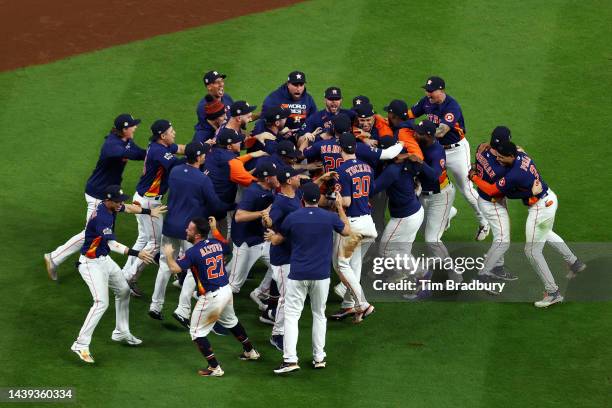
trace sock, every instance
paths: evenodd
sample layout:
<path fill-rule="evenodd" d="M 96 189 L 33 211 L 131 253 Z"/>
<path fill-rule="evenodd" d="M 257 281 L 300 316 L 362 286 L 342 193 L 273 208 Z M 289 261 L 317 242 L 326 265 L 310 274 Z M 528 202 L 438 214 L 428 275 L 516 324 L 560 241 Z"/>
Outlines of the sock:
<path fill-rule="evenodd" d="M 199 337 L 194 340 L 198 348 L 202 354 L 207 360 L 210 367 L 215 368 L 219 365 L 218 361 L 216 359 L 212 349 L 211 345 L 206 337 Z"/>
<path fill-rule="evenodd" d="M 253 348 L 253 347 L 243 326 L 242 326 L 240 322 L 238 322 L 235 326 L 229 329 L 232 334 L 236 337 L 236 339 L 242 343 L 244 351 L 248 352 L 254 349 Z"/>
<path fill-rule="evenodd" d="M 268 305 L 268 309 L 276 309 L 278 303 L 279 295 L 278 288 L 276 283 L 273 279 L 270 286 L 269 295 L 269 297 L 266 303 Z"/>
<path fill-rule="evenodd" d="M 179 282 L 181 285 L 182 286 L 184 281 L 186 277 L 186 273 L 187 272 L 183 271 L 182 272 L 178 274 Z"/>

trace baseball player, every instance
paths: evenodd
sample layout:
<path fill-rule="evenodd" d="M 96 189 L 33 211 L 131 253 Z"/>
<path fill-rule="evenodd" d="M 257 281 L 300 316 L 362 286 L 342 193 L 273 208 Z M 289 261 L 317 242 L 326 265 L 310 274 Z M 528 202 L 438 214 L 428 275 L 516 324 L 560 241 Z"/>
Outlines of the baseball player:
<path fill-rule="evenodd" d="M 548 186 L 541 177 L 532 159 L 524 152 L 519 152 L 514 143 L 508 141 L 500 144 L 496 149 L 497 159 L 499 163 L 508 168 L 506 174 L 495 183 L 487 183 L 472 170 L 469 175 L 471 180 L 481 189 L 491 196 L 504 195 L 509 198 L 522 199 L 523 203 L 529 207 L 526 225 L 526 241 L 525 252 L 529 261 L 544 284 L 545 292 L 543 299 L 534 303 L 535 307 L 546 307 L 564 300 L 542 253 L 545 243 L 549 242 L 554 249 L 561 254 L 568 265 L 575 265 L 579 272 L 587 267 L 575 256 L 560 236 L 552 230 L 558 203 L 557 196 Z"/>
<path fill-rule="evenodd" d="M 129 114 L 120 114 L 115 118 L 113 127 L 107 136 L 101 148 L 96 167 L 87 181 L 85 189 L 85 198 L 87 205 L 86 222 L 90 219 L 91 215 L 103 199 L 106 188 L 110 185 L 120 185 L 122 181 L 122 175 L 128 160 L 144 160 L 146 151 L 138 146 L 133 140 L 135 131 L 140 123 L 140 119 L 135 119 Z M 45 265 L 49 276 L 52 280 L 57 280 L 57 267 L 67 258 L 81 249 L 85 236 L 85 230 L 83 230 L 50 253 L 44 254 Z"/>
<path fill-rule="evenodd" d="M 177 274 L 184 270 L 190 270 L 197 284 L 198 294 L 198 300 L 191 316 L 190 331 L 191 338 L 207 361 L 208 367 L 197 371 L 200 376 L 221 377 L 224 373 L 214 353 L 207 337 L 216 322 L 229 330 L 243 346 L 243 352 L 238 356 L 242 360 L 257 360 L 261 356 L 254 348 L 244 328 L 238 320 L 234 312 L 232 292 L 228 284 L 228 279 L 224 265 L 224 255 L 229 249 L 225 241 L 216 228 L 216 223 L 214 217 L 210 217 L 208 221 L 204 218 L 198 217 L 191 220 L 186 231 L 187 239 L 193 246 L 186 251 L 184 256 L 177 260 L 174 259 L 174 252 L 171 245 L 164 245 L 163 250 L 169 267 L 172 273 Z M 215 238 L 207 238 L 211 229 Z"/>
<path fill-rule="evenodd" d="M 227 119 L 226 110 L 230 108 L 225 106 L 221 99 L 216 99 L 210 95 L 206 95 L 204 107 L 205 115 L 204 123 L 201 126 L 199 122 L 196 126 L 196 131 L 192 141 L 197 142 L 214 144 L 214 139 L 218 130 Z"/>
<path fill-rule="evenodd" d="M 291 134 L 285 126 L 287 119 L 290 114 L 290 110 L 277 106 L 273 106 L 263 113 L 262 118 L 258 120 L 249 138 L 245 139 L 245 145 L 247 148 L 247 153 L 262 150 L 271 155 L 275 153 L 278 144 L 282 142 L 288 143 L 295 147 L 295 141 Z M 260 159 L 249 160 L 245 167 L 249 170 L 255 169 Z"/>
<path fill-rule="evenodd" d="M 115 294 L 116 325 L 111 337 L 113 341 L 125 343 L 136 346 L 143 342 L 131 334 L 129 327 L 129 299 L 130 289 L 121 272 L 120 268 L 109 255 L 111 251 L 125 255 L 136 256 L 143 262 L 148 263 L 153 262 L 152 252 L 145 250 L 135 251 L 116 241 L 114 233 L 115 220 L 117 212 L 124 212 L 146 214 L 152 217 L 159 217 L 165 210 L 165 206 L 159 206 L 152 209 L 143 208 L 136 205 L 123 205 L 127 197 L 118 185 L 110 185 L 105 188 L 103 199 L 93 212 L 86 226 L 84 243 L 81 250 L 78 269 L 83 279 L 88 286 L 93 298 L 93 303 L 76 340 L 70 348 L 86 363 L 94 363 L 89 347 L 93 333 L 109 304 L 108 290 L 109 286 Z"/>
<path fill-rule="evenodd" d="M 233 292 L 238 293 L 245 282 L 251 268 L 258 259 L 262 259 L 268 268 L 265 276 L 260 285 L 250 293 L 251 299 L 257 303 L 260 310 L 265 311 L 266 305 L 259 299 L 269 292 L 269 288 L 272 277 L 272 270 L 269 256 L 270 246 L 268 242 L 264 241 L 264 228 L 261 219 L 269 214 L 270 207 L 274 199 L 274 190 L 278 187 L 277 170 L 276 166 L 270 162 L 262 162 L 253 173 L 257 180 L 244 190 L 242 198 L 238 204 L 232 223 L 232 237 L 233 245 L 232 258 L 228 266 L 229 274 L 229 283 Z"/>
<path fill-rule="evenodd" d="M 173 166 L 182 163 L 174 154 L 184 154 L 185 145 L 179 145 L 175 144 L 176 133 L 172 125 L 168 120 L 161 119 L 154 122 L 151 128 L 152 134 L 145 159 L 143 172 L 137 185 L 133 200 L 144 208 L 152 209 L 161 205 L 163 196 L 167 190 L 168 176 Z M 145 248 L 157 256 L 159 252 L 163 222 L 163 217 L 153 218 L 147 214 L 137 215 L 138 229 L 138 236 L 133 248 L 138 251 Z M 136 296 L 143 296 L 137 285 L 137 280 L 145 265 L 136 257 L 130 256 L 123 268 L 124 275 L 128 281 L 132 294 Z"/>
<path fill-rule="evenodd" d="M 325 109 L 316 112 L 307 118 L 304 130 L 305 133 L 314 133 L 315 130 L 319 128 L 329 133 L 333 133 L 331 119 L 339 113 L 343 113 L 353 119 L 355 115 L 353 111 L 341 108 L 342 100 L 342 93 L 340 88 L 336 87 L 328 87 L 324 93 L 324 99 Z"/>
<path fill-rule="evenodd" d="M 395 138 L 403 144 L 408 153 L 413 154 L 420 158 L 422 161 L 423 155 L 415 138 L 413 129 L 414 125 L 408 116 L 406 103 L 401 100 L 392 100 L 389 104 L 383 108 L 387 113 L 387 118 L 389 125 L 393 131 L 394 138 Z"/>
<path fill-rule="evenodd" d="M 465 135 L 465 125 L 461 108 L 455 99 L 445 93 L 445 82 L 441 77 L 431 76 L 423 87 L 427 95 L 413 105 L 408 112 L 409 118 L 416 118 L 427 114 L 427 119 L 438 125 L 435 136 L 446 151 L 446 164 L 454 179 L 460 191 L 474 210 L 480 224 L 476 236 L 476 240 L 483 241 L 489 233 L 490 229 L 486 218 L 479 209 L 476 192 L 467 178 L 467 174 L 470 169 L 470 147 Z"/>
<path fill-rule="evenodd" d="M 213 70 L 205 73 L 202 79 L 207 90 L 207 94 L 199 102 L 196 109 L 196 113 L 198 121 L 194 127 L 195 132 L 192 140 L 206 140 L 209 136 L 212 124 L 213 118 L 218 111 L 214 109 L 223 104 L 224 113 L 228 115 L 230 107 L 234 102 L 230 95 L 225 93 L 225 81 L 226 75 Z M 211 99 L 218 102 L 211 105 Z M 214 110 L 211 116 L 210 110 Z"/>
<path fill-rule="evenodd" d="M 375 113 L 373 107 L 370 103 L 362 103 L 361 102 L 352 108 L 356 121 L 356 126 L 353 126 L 353 132 L 357 138 L 371 146 L 378 146 L 378 142 L 381 137 L 388 136 L 393 136 L 393 131 L 383 117 Z"/>
<path fill-rule="evenodd" d="M 205 155 L 211 147 L 207 144 L 202 145 L 198 142 L 192 142 L 185 147 L 186 164 L 177 165 L 171 170 L 168 181 L 169 194 L 168 203 L 169 210 L 164 218 L 161 241 L 163 245 L 170 245 L 173 249 L 173 258 L 184 252 L 192 245 L 186 240 L 185 232 L 190 220 L 197 216 L 207 217 L 220 211 L 234 210 L 235 205 L 223 203 L 216 195 L 211 180 L 199 170 L 205 160 Z M 148 314 L 155 319 L 162 320 L 162 310 L 164 302 L 166 286 L 171 275 L 164 253 L 161 252 L 158 272 Z M 191 309 L 191 296 L 195 288 L 195 281 L 188 273 L 182 285 L 181 296 L 181 301 L 172 316 L 180 323 L 188 328 Z"/>
<path fill-rule="evenodd" d="M 325 368 L 326 364 L 325 344 L 326 326 L 325 308 L 330 282 L 330 264 L 332 259 L 333 231 L 348 237 L 350 233 L 350 227 L 340 199 L 335 202 L 338 214 L 318 208 L 321 193 L 318 185 L 312 183 L 302 185 L 304 207 L 296 210 L 287 215 L 281 225 L 280 233 L 269 238 L 275 246 L 289 240 L 291 245 L 290 270 L 286 282 L 284 309 L 285 316 L 284 325 L 283 362 L 274 372 L 278 374 L 288 373 L 299 370 L 297 351 L 298 323 L 307 294 L 309 296 L 313 318 L 312 336 L 313 346 L 313 367 L 317 369 Z"/>
<path fill-rule="evenodd" d="M 266 112 L 270 107 L 275 106 L 290 109 L 291 113 L 287 121 L 287 127 L 291 130 L 297 132 L 304 128 L 307 118 L 317 112 L 317 107 L 311 95 L 305 89 L 306 77 L 304 73 L 300 71 L 294 71 L 288 74 L 287 82 L 280 86 L 279 88 L 268 95 L 263 102 L 262 111 Z"/>

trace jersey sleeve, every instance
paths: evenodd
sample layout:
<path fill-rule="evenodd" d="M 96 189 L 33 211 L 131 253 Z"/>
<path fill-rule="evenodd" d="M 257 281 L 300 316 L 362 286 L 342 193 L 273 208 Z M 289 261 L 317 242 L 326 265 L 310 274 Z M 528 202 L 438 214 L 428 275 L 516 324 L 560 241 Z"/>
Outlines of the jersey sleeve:
<path fill-rule="evenodd" d="M 350 177 L 345 172 L 341 172 L 339 178 L 340 189 L 340 193 L 342 197 L 352 197 L 352 181 Z"/>
<path fill-rule="evenodd" d="M 305 133 L 312 133 L 316 128 L 316 122 L 319 116 L 318 112 L 316 112 L 311 115 L 308 115 L 308 116 L 305 123 L 305 130 L 304 128 Z"/>
<path fill-rule="evenodd" d="M 203 197 L 206 197 L 207 208 L 210 204 L 210 213 L 213 214 L 219 212 L 232 211 L 235 207 L 235 203 L 226 203 L 222 201 L 218 196 L 211 181 L 209 177 L 204 177 L 201 188 L 202 188 Z"/>
<path fill-rule="evenodd" d="M 116 241 L 116 240 L 112 226 L 104 223 L 101 223 L 97 222 L 96 229 L 97 234 L 103 236 L 105 240 L 109 241 L 114 240 L 112 241 Z"/>
<path fill-rule="evenodd" d="M 272 221 L 273 225 L 278 225 L 278 221 L 282 219 L 283 218 L 285 214 L 285 210 L 280 202 L 276 201 L 272 204 L 269 216 Z"/>
<path fill-rule="evenodd" d="M 423 161 L 420 170 L 423 175 L 430 181 L 438 181 L 445 167 L 445 162 L 446 162 L 445 158 L 443 154 L 439 154 L 434 157 L 431 165 Z"/>
<path fill-rule="evenodd" d="M 453 129 L 461 115 L 460 106 L 454 101 L 453 101 L 447 105 L 443 111 L 440 119 L 440 123 L 446 124 L 449 128 Z"/>
<path fill-rule="evenodd" d="M 257 179 L 253 176 L 246 170 L 242 161 L 238 159 L 230 159 L 228 163 L 230 170 L 230 180 L 243 186 L 247 186 Z M 250 157 L 250 155 L 246 155 Z"/>
<path fill-rule="evenodd" d="M 364 143 L 358 142 L 356 145 L 356 156 L 361 160 L 366 162 L 372 166 L 376 166 L 381 157 L 382 150 L 374 147 L 371 147 Z"/>
<path fill-rule="evenodd" d="M 503 193 L 505 195 L 511 194 L 516 187 L 516 184 L 512 174 L 510 172 L 506 174 L 506 175 L 495 182 L 495 185 L 499 191 Z M 531 195 L 530 192 L 529 195 Z"/>
<path fill-rule="evenodd" d="M 337 232 L 340 233 L 343 231 L 345 226 L 343 222 L 340 218 L 337 213 L 334 213 L 330 212 L 330 217 L 331 215 L 333 229 Z"/>
<path fill-rule="evenodd" d="M 389 164 L 383 171 L 375 180 L 371 193 L 371 197 L 375 195 L 382 191 L 384 191 L 392 185 L 397 179 L 400 173 L 400 167 L 393 164 Z"/>
<path fill-rule="evenodd" d="M 306 159 L 311 160 L 321 159 L 320 151 L 321 151 L 320 147 L 320 143 L 316 142 L 311 146 L 307 147 L 303 152 L 304 156 Z"/>
<path fill-rule="evenodd" d="M 408 114 L 409 118 L 414 119 L 412 118 L 417 118 L 423 115 L 424 113 L 423 106 L 426 98 L 422 98 L 409 109 Z"/>
<path fill-rule="evenodd" d="M 293 218 L 290 213 L 284 220 L 280 227 L 280 232 L 282 236 L 286 238 L 284 239 L 289 239 L 291 235 L 291 230 L 293 223 Z"/>
<path fill-rule="evenodd" d="M 242 198 L 238 204 L 237 209 L 248 211 L 256 211 L 256 194 L 250 189 L 244 190 Z"/>
<path fill-rule="evenodd" d="M 425 158 L 420 147 L 414 136 L 414 132 L 407 128 L 401 128 L 398 133 L 398 140 L 401 142 L 408 153 L 413 154 L 420 158 L 422 160 Z"/>
<path fill-rule="evenodd" d="M 135 143 L 131 139 L 126 147 L 123 157 L 127 158 L 130 160 L 144 160 L 144 159 L 146 155 L 146 150 L 142 148 Z"/>
<path fill-rule="evenodd" d="M 188 250 L 184 255 L 176 260 L 177 263 L 182 270 L 189 270 L 192 265 L 192 262 L 190 256 L 190 251 Z"/>

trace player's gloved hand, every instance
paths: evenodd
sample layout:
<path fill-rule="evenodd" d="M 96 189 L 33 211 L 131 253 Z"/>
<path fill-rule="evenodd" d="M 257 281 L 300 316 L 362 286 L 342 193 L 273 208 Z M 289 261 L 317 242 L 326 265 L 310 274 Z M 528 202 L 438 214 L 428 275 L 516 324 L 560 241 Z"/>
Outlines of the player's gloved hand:
<path fill-rule="evenodd" d="M 260 150 L 253 152 L 249 153 L 252 157 L 253 158 L 257 158 L 267 156 L 269 156 L 270 155 L 266 152 L 262 150 Z"/>
<path fill-rule="evenodd" d="M 163 214 L 167 212 L 167 207 L 166 205 L 162 205 L 151 209 L 151 217 L 156 218 L 158 218 Z"/>
<path fill-rule="evenodd" d="M 152 252 L 142 249 L 144 250 L 139 251 L 138 258 L 144 261 L 145 264 L 150 264 L 154 262 L 154 257 L 152 253 Z"/>

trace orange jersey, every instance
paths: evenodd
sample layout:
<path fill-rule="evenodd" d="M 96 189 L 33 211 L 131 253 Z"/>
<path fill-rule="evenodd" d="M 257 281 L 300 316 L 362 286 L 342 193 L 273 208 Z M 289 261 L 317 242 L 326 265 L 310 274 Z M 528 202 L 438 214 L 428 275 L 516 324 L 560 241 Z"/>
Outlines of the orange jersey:
<path fill-rule="evenodd" d="M 424 156 L 420 147 L 414 136 L 415 132 L 411 129 L 405 128 L 400 128 L 397 135 L 398 139 L 404 146 L 408 153 L 416 155 L 419 159 L 424 160 Z"/>

